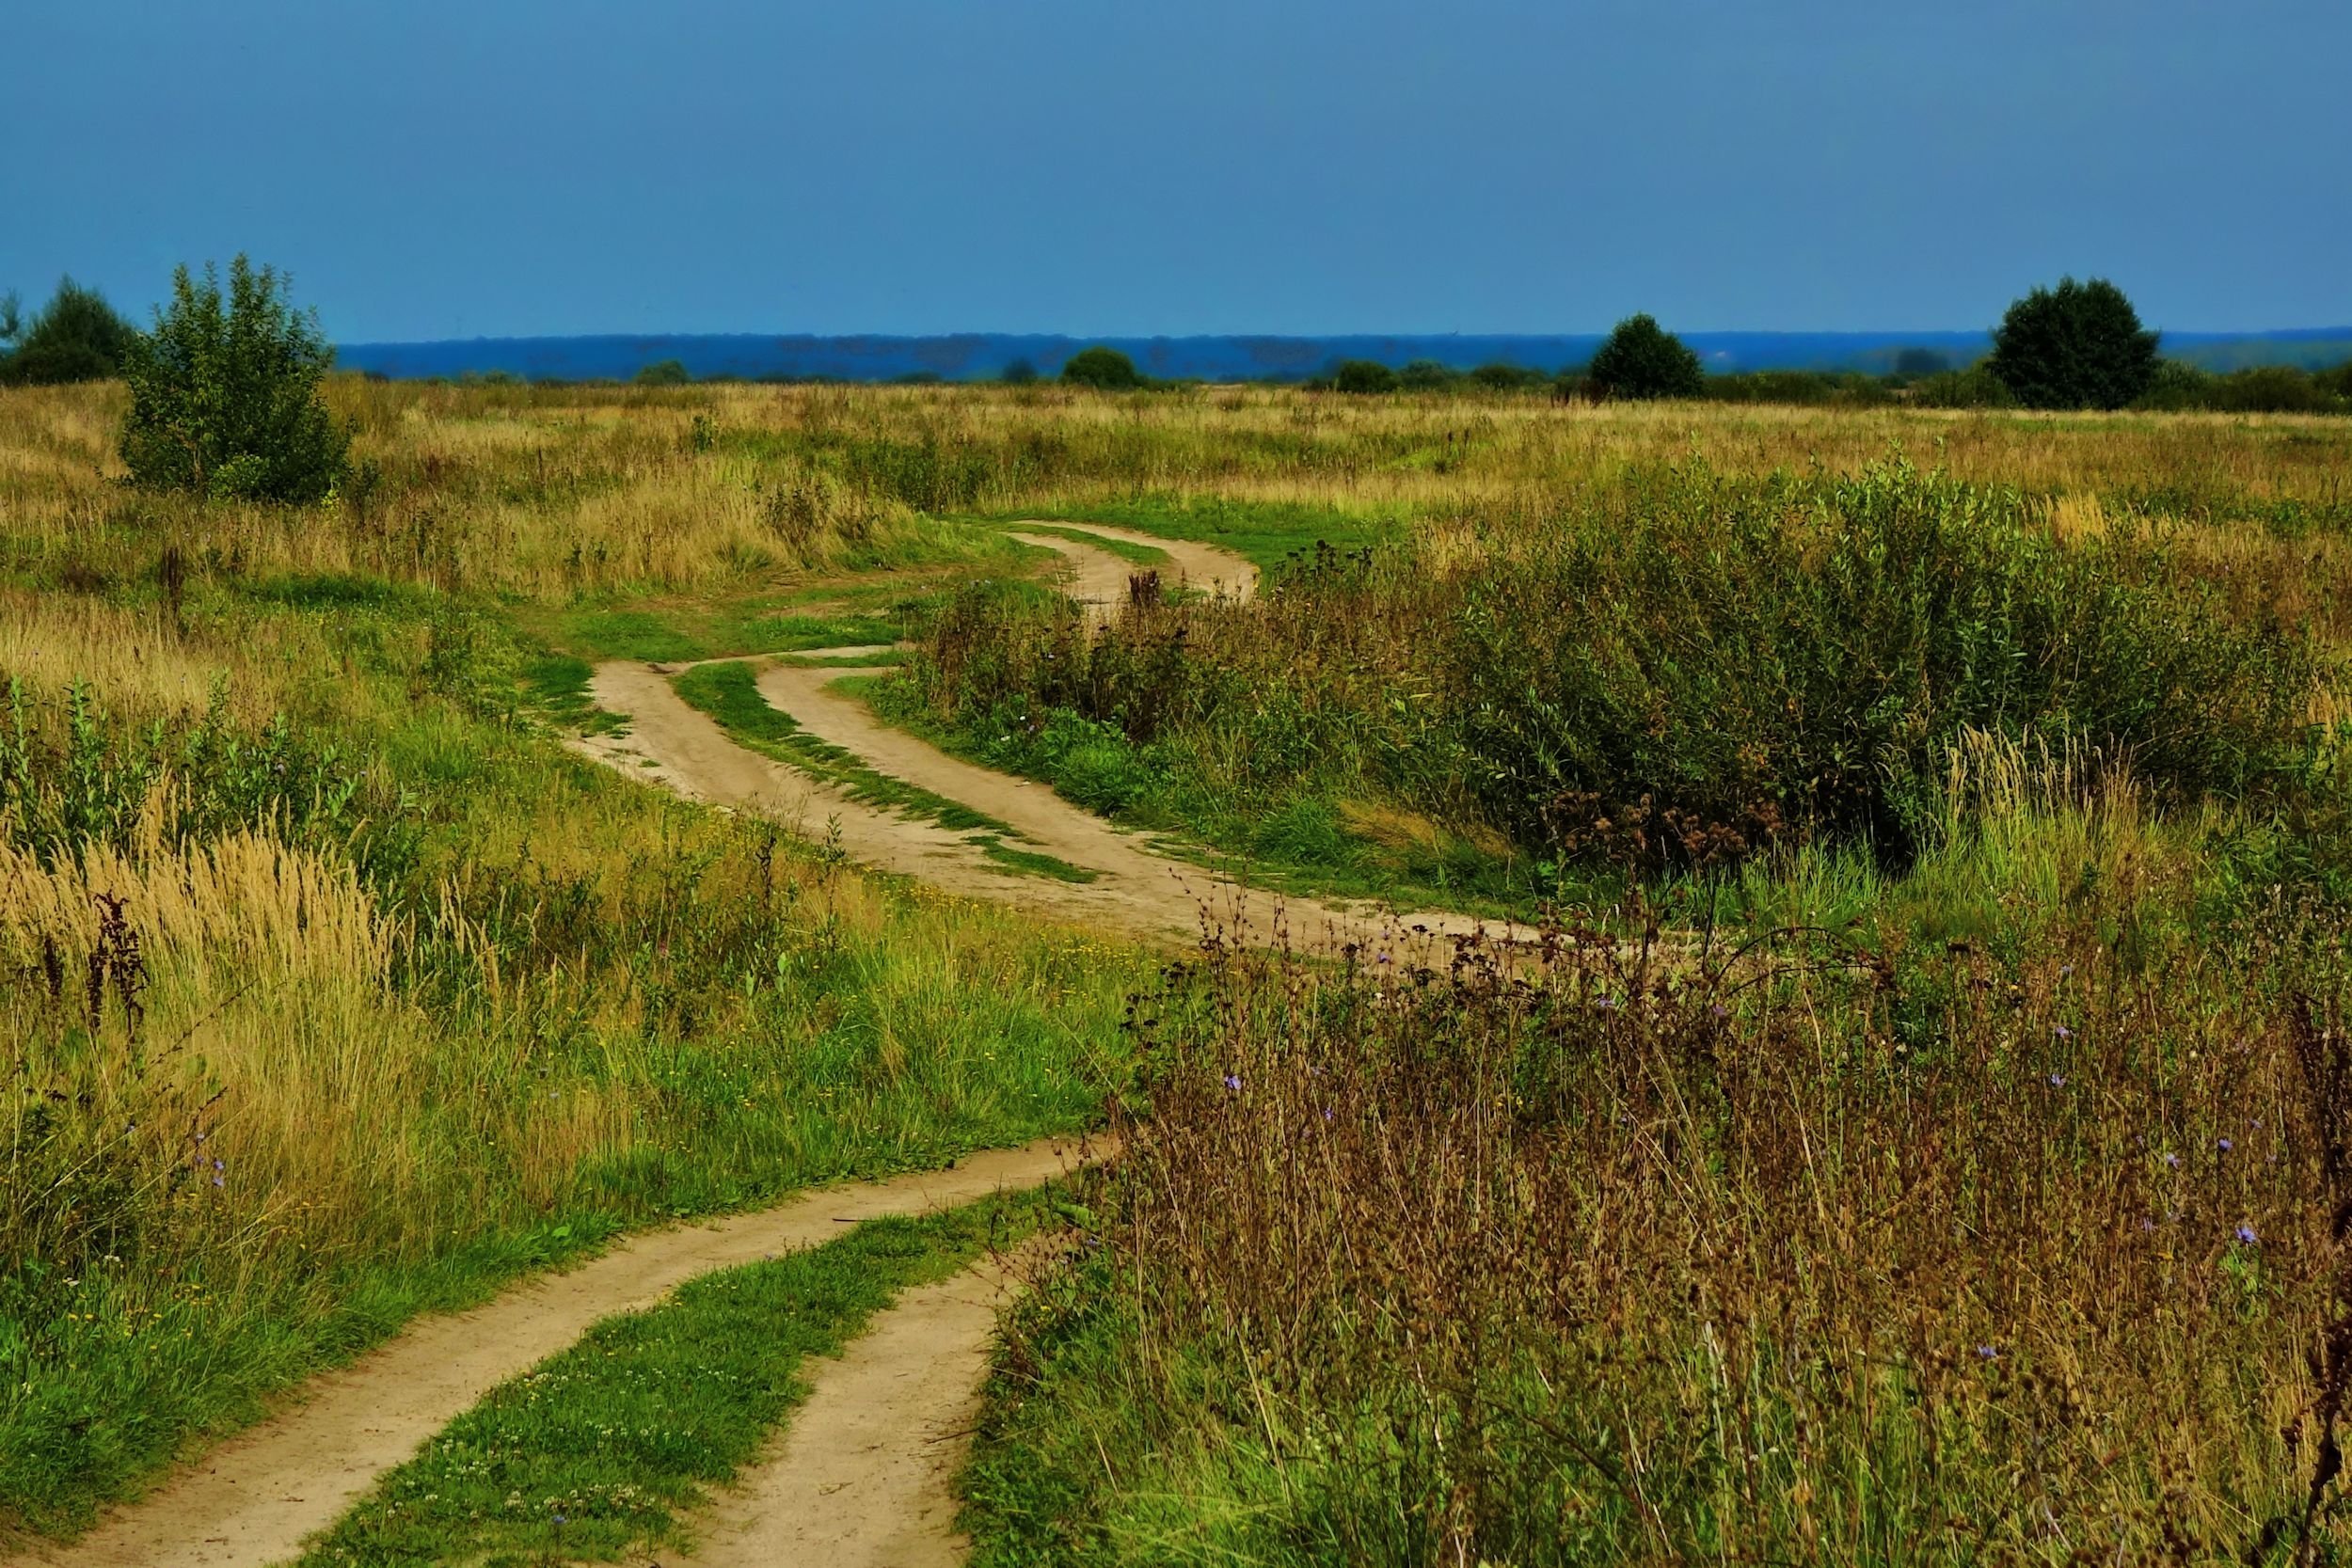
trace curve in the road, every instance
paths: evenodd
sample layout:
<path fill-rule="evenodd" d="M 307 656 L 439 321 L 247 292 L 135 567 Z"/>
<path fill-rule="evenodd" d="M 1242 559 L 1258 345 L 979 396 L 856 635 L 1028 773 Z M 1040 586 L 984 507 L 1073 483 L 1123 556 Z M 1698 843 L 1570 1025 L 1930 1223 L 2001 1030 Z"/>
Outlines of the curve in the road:
<path fill-rule="evenodd" d="M 1234 945 L 1414 945 L 1473 933 L 1518 941 L 1528 932 L 1449 911 L 1397 915 L 1368 905 L 1278 895 L 1217 872 L 1152 852 L 1143 840 L 1057 796 L 1050 787 L 962 761 L 877 718 L 867 705 L 834 688 L 843 678 L 882 673 L 881 669 L 795 661 L 771 665 L 758 676 L 762 696 L 811 736 L 849 751 L 872 769 L 1009 824 L 1033 849 L 1098 874 L 1089 884 L 1009 875 L 967 838 L 930 821 L 857 800 L 843 790 L 738 745 L 718 724 L 678 698 L 663 670 L 615 661 L 596 669 L 591 690 L 598 706 L 629 716 L 628 735 L 583 739 L 579 749 L 633 776 L 658 781 L 704 802 L 767 814 L 807 836 L 830 838 L 861 863 L 927 880 L 947 891 L 1015 907 L 1032 914 L 1154 942 L 1216 939 Z M 1212 546 L 1091 525 L 1056 524 L 1064 532 L 1033 535 L 1067 562 L 1069 591 L 1104 616 L 1124 600 L 1132 562 L 1068 537 L 1078 531 L 1166 549 L 1184 583 L 1246 599 L 1257 590 L 1257 569 L 1238 555 Z"/>

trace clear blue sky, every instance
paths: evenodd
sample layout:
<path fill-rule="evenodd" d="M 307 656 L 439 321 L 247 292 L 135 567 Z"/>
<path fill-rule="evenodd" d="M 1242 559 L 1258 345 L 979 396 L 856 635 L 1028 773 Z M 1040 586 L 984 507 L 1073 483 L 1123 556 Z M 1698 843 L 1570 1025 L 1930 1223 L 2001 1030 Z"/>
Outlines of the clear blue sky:
<path fill-rule="evenodd" d="M 2067 272 L 2113 276 L 2159 326 L 2230 329 L 2352 323 L 2352 135 L 2345 119 L 2352 7 L 2344 0 L 17 0 L 0 19 L 0 281 L 36 301 L 67 271 L 143 312 L 177 261 L 245 251 L 289 268 L 341 341 L 607 331 L 1576 332 L 1647 309 L 1679 328 L 1889 329 L 1985 326 L 2022 287 Z"/>

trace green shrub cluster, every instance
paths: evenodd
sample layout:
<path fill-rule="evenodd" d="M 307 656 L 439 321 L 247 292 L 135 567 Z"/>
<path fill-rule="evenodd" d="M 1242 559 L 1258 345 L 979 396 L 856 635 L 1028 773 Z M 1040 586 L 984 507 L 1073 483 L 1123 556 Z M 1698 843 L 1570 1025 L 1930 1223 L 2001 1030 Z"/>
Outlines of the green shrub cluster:
<path fill-rule="evenodd" d="M 121 373 L 138 330 L 119 315 L 98 291 L 78 285 L 70 277 L 62 280 L 52 299 L 28 325 L 22 322 L 14 294 L 0 301 L 0 385 L 51 385 L 109 379 Z"/>

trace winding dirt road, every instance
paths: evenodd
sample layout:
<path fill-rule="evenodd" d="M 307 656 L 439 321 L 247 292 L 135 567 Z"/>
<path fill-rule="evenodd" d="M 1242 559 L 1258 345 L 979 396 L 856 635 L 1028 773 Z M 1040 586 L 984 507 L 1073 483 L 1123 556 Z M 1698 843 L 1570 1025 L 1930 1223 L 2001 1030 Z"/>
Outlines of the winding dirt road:
<path fill-rule="evenodd" d="M 773 665 L 758 676 L 763 697 L 812 736 L 853 752 L 870 768 L 1009 824 L 1029 848 L 1098 874 L 1087 884 L 1009 874 L 965 835 L 850 798 L 848 792 L 741 747 L 672 689 L 667 671 L 617 661 L 597 667 L 590 689 L 599 706 L 629 717 L 628 736 L 585 739 L 578 748 L 634 777 L 658 781 L 694 800 L 770 816 L 809 838 L 832 837 L 854 861 L 1042 917 L 1147 941 L 1195 942 L 1209 933 L 1239 945 L 1415 945 L 1478 931 L 1507 941 L 1528 933 L 1448 911 L 1398 915 L 1371 905 L 1278 895 L 1195 864 L 1154 852 L 1144 840 L 1062 799 L 1048 786 L 964 762 L 878 719 L 865 703 L 834 689 L 845 677 L 882 673 L 880 667 Z M 1244 598 L 1255 592 L 1257 570 L 1243 558 L 1218 548 L 1087 524 L 1082 531 L 1166 549 L 1184 583 Z M 1101 616 L 1115 613 L 1137 567 L 1120 556 L 1053 534 L 1024 535 L 1065 558 L 1069 591 Z M 852 650 L 831 650 L 807 657 L 833 657 Z"/>
<path fill-rule="evenodd" d="M 637 1236 L 576 1269 L 517 1285 L 479 1309 L 421 1320 L 347 1370 L 312 1380 L 294 1406 L 214 1448 L 71 1544 L 36 1547 L 0 1568 L 261 1568 L 284 1561 L 487 1390 L 574 1342 L 596 1320 L 650 1305 L 691 1277 L 836 1236 L 846 1222 L 948 1207 L 1067 1173 L 1077 1146 L 1052 1143 L 973 1156 L 952 1170 L 812 1192 L 769 1211 Z M 628 736 L 578 739 L 575 748 L 627 774 L 724 808 L 759 813 L 869 865 L 1053 919 L 1160 942 L 1216 936 L 1239 944 L 1352 942 L 1404 946 L 1481 927 L 1455 915 L 1397 916 L 1368 908 L 1279 896 L 1163 855 L 1042 786 L 965 763 L 881 721 L 831 683 L 866 668 L 773 666 L 759 677 L 763 695 L 814 736 L 852 752 L 873 768 L 1008 823 L 1028 847 L 1098 873 L 1090 884 L 1009 874 L 965 833 L 851 799 L 846 790 L 742 748 L 675 693 L 665 670 L 612 662 L 594 673 L 595 701 L 630 719 Z M 704 1526 L 706 1567 L 823 1560 L 829 1568 L 904 1568 L 961 1561 L 948 1487 L 980 1382 L 1005 1274 L 995 1264 L 901 1296 L 838 1361 L 811 1368 L 812 1395 L 771 1455 L 715 1504 Z M 1068 590 L 1100 618 L 1115 615 L 1138 567 L 1113 552 L 1015 525 L 1010 531 L 1063 558 Z M 1254 593 L 1258 574 L 1244 559 L 1215 547 L 1087 524 L 1081 531 L 1163 551 L 1179 582 L 1241 597 Z"/>
<path fill-rule="evenodd" d="M 303 1539 L 333 1523 L 375 1482 L 494 1387 L 570 1345 L 596 1320 L 653 1305 L 677 1286 L 703 1274 L 831 1241 L 863 1219 L 947 1209 L 1063 1176 L 1081 1161 L 1076 1140 L 1050 1140 L 1020 1149 L 974 1154 L 951 1169 L 818 1189 L 769 1210 L 635 1236 L 570 1272 L 532 1279 L 469 1311 L 423 1319 L 348 1369 L 312 1380 L 300 1403 L 215 1447 L 136 1502 L 117 1509 L 74 1543 L 7 1559 L 6 1568 L 267 1568 L 298 1556 Z M 930 1349 L 901 1333 L 898 1342 L 930 1365 Z M 965 1375 L 959 1361 L 940 1374 L 948 1384 Z M 877 1333 L 903 1307 L 877 1316 Z M 820 1391 L 834 1370 L 830 1365 L 816 1376 Z"/>

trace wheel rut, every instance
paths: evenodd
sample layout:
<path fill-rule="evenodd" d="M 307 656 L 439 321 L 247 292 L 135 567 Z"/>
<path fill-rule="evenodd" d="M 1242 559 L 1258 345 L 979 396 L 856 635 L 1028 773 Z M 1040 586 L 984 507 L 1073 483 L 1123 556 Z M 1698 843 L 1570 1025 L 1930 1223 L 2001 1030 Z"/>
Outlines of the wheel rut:
<path fill-rule="evenodd" d="M 494 1387 L 566 1347 L 599 1319 L 653 1305 L 680 1284 L 704 1274 L 827 1242 L 866 1218 L 939 1211 L 1064 1176 L 1081 1162 L 1077 1140 L 1048 1140 L 1020 1149 L 975 1153 L 949 1169 L 817 1189 L 770 1209 L 635 1236 L 575 1269 L 526 1281 L 476 1309 L 422 1320 L 348 1368 L 310 1381 L 296 1404 L 217 1445 L 136 1502 L 118 1508 L 72 1544 L 33 1549 L 4 1560 L 7 1568 L 264 1568 L 298 1557 L 305 1538 L 333 1523 L 375 1482 Z"/>
<path fill-rule="evenodd" d="M 587 754 L 708 803 L 765 813 L 808 836 L 832 838 L 854 860 L 1038 915 L 1153 942 L 1197 942 L 1208 934 L 1242 945 L 1339 943 L 1417 946 L 1479 931 L 1507 941 L 1526 934 L 1509 927 L 1451 912 L 1396 914 L 1370 905 L 1276 895 L 1202 866 L 1155 852 L 1147 841 L 1060 798 L 1050 787 L 964 761 L 878 719 L 866 705 L 835 688 L 844 678 L 882 673 L 882 668 L 772 664 L 757 677 L 762 696 L 811 736 L 851 752 L 871 768 L 1010 825 L 1030 848 L 1098 875 L 1089 884 L 1008 875 L 967 838 L 930 821 L 856 800 L 848 792 L 743 748 L 671 689 L 667 671 L 617 661 L 597 667 L 591 687 L 598 705 L 630 716 L 627 738 L 597 737 L 579 744 Z M 1098 616 L 1114 613 L 1136 567 L 1123 558 L 1057 534 L 1024 534 L 1065 558 L 1070 590 Z M 1089 525 L 1084 531 L 1166 549 L 1186 583 L 1246 598 L 1256 590 L 1256 569 L 1230 551 Z"/>

